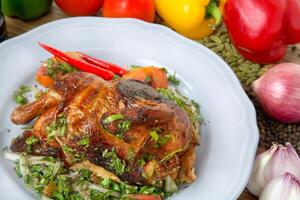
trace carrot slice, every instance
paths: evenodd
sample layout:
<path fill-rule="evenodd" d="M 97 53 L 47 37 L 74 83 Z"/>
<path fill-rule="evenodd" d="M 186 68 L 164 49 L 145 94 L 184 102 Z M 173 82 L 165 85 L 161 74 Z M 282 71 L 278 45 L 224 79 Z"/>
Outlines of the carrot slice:
<path fill-rule="evenodd" d="M 43 64 L 38 70 L 36 74 L 36 80 L 42 85 L 47 88 L 51 88 L 54 84 L 54 79 L 51 77 L 47 75 L 47 67 Z"/>
<path fill-rule="evenodd" d="M 146 67 L 136 68 L 131 70 L 126 74 L 123 77 L 127 79 L 132 79 L 141 81 L 147 83 L 151 83 L 151 86 L 155 88 L 167 88 L 168 86 L 168 80 L 166 72 L 162 69 L 157 67 L 155 67 L 149 66 L 151 67 Z"/>

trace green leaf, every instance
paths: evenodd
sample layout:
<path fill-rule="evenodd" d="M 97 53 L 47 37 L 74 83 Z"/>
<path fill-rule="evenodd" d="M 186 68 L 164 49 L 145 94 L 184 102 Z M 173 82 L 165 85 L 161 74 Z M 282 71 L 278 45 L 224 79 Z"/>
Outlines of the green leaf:
<path fill-rule="evenodd" d="M 124 118 L 125 117 L 121 114 L 114 114 L 109 116 L 103 120 L 103 124 L 106 125 L 110 124 L 115 121 L 118 120 L 120 120 Z"/>
<path fill-rule="evenodd" d="M 159 138 L 159 136 L 156 130 L 152 130 L 150 133 L 150 135 L 153 140 L 153 141 L 157 142 Z"/>
<path fill-rule="evenodd" d="M 13 98 L 17 104 L 22 104 L 20 105 L 28 103 L 28 99 L 26 98 L 25 94 L 31 91 L 30 87 L 23 85 L 21 85 L 18 90 L 15 91 L 14 94 Z"/>
<path fill-rule="evenodd" d="M 38 141 L 38 139 L 34 136 L 30 136 L 32 137 L 27 138 L 25 142 L 26 142 L 26 144 L 30 146 L 35 145 Z"/>
<path fill-rule="evenodd" d="M 180 80 L 176 78 L 176 71 L 173 75 L 169 75 L 168 78 L 169 83 L 174 84 L 172 85 L 179 86 L 180 84 Z"/>
<path fill-rule="evenodd" d="M 60 113 L 62 114 L 58 115 L 58 119 L 54 122 L 47 126 L 46 127 L 46 132 L 48 140 L 50 140 L 54 138 L 55 137 L 64 136 L 67 130 L 67 120 L 64 113 Z"/>
<path fill-rule="evenodd" d="M 125 171 L 125 166 L 123 162 L 117 155 L 114 149 L 111 150 L 113 151 L 108 151 L 108 149 L 106 149 L 106 150 L 102 152 L 102 157 L 106 159 L 111 169 L 114 170 L 117 175 L 122 175 Z"/>
<path fill-rule="evenodd" d="M 77 144 L 80 146 L 85 146 L 89 145 L 90 140 L 89 139 L 87 136 L 86 138 L 84 138 L 78 141 Z"/>

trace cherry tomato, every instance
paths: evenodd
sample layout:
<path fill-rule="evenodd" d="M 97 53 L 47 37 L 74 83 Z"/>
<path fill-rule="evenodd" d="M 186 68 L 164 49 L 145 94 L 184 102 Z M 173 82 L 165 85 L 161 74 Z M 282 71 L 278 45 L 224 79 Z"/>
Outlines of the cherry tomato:
<path fill-rule="evenodd" d="M 149 22 L 154 22 L 155 16 L 155 4 L 154 0 L 105 0 L 103 7 L 103 16 L 105 17 L 120 18 L 135 18 L 143 20 Z"/>
<path fill-rule="evenodd" d="M 55 0 L 56 4 L 67 14 L 73 16 L 82 16 L 95 15 L 100 9 L 103 4 L 103 1 L 105 0 Z"/>

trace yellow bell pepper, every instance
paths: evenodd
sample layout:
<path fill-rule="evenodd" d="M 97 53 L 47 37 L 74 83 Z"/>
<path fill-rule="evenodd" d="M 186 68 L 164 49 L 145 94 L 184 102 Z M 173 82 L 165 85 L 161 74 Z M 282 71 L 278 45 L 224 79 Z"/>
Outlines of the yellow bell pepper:
<path fill-rule="evenodd" d="M 221 23 L 222 17 L 223 7 L 227 0 L 156 0 L 156 4 L 157 12 L 167 25 L 174 29 L 179 33 L 183 35 L 192 39 L 200 39 L 213 33 L 216 27 Z"/>

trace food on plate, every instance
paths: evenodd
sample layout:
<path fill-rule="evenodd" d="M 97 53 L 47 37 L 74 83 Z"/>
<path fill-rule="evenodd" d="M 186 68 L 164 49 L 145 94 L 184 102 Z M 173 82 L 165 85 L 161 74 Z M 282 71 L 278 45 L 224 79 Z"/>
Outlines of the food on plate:
<path fill-rule="evenodd" d="M 278 1 L 268 0 L 263 1 L 259 0 L 253 0 L 245 2 L 244 0 L 228 0 L 224 8 L 224 21 L 232 41 L 239 53 L 249 60 L 260 63 L 273 63 L 279 61 L 284 58 L 289 44 L 295 44 L 300 42 L 300 0 L 288 0 L 290 1 L 282 0 Z"/>
<path fill-rule="evenodd" d="M 1 0 L 0 4 L 2 12 L 7 16 L 13 17 L 17 17 L 24 20 L 31 20 L 39 17 L 48 12 L 51 7 L 53 0 Z"/>
<path fill-rule="evenodd" d="M 223 7 L 227 0 L 182 0 L 178 1 L 168 0 L 156 0 L 156 4 L 157 12 L 167 25 L 174 29 L 181 34 L 192 39 L 199 39 L 207 36 L 213 33 L 216 28 L 222 21 L 222 17 Z"/>
<path fill-rule="evenodd" d="M 120 71 L 120 67 L 113 64 L 101 66 L 108 63 L 79 52 L 73 52 L 63 53 L 51 47 L 42 45 L 45 49 L 60 56 L 50 58 L 42 64 L 36 75 L 37 80 L 48 89 L 41 93 L 35 101 L 29 102 L 23 100 L 25 104 L 16 107 L 11 114 L 11 121 L 18 125 L 26 125 L 24 132 L 12 141 L 10 148 L 6 153 L 6 157 L 16 163 L 16 174 L 23 178 L 27 186 L 35 191 L 45 199 L 136 199 L 141 200 L 164 199 L 178 191 L 180 184 L 194 182 L 197 178 L 194 167 L 196 160 L 196 147 L 199 143 L 199 130 L 200 120 L 198 104 L 180 95 L 175 86 L 180 84 L 175 75 L 169 76 L 170 83 L 175 85 L 169 85 L 166 70 L 155 67 L 136 67 L 130 70 L 122 69 L 123 77 L 117 76 L 113 79 L 105 80 L 97 73 L 92 74 L 81 70 L 78 66 L 90 66 L 96 69 L 106 69 L 114 74 Z M 139 79 L 144 72 L 150 78 Z M 24 97 L 25 93 L 16 93 Z"/>
<path fill-rule="evenodd" d="M 55 0 L 55 1 L 59 8 L 60 8 L 67 14 L 73 16 L 83 16 L 94 15 L 99 11 L 103 4 L 103 1 L 105 0 Z"/>
<path fill-rule="evenodd" d="M 105 0 L 103 7 L 103 16 L 105 17 L 120 18 L 135 18 L 149 22 L 154 22 L 155 18 L 155 4 L 154 0 Z"/>

